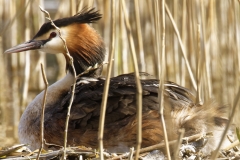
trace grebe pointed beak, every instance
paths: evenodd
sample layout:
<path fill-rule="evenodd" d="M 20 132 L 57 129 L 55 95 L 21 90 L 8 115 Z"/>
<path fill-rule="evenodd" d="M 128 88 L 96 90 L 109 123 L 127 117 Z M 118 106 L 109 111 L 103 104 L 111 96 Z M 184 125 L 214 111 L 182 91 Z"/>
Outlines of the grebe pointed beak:
<path fill-rule="evenodd" d="M 41 47 L 44 43 L 44 41 L 42 40 L 31 40 L 27 42 L 25 42 L 9 49 L 4 52 L 5 54 L 14 53 L 25 51 L 31 50 L 40 49 Z"/>

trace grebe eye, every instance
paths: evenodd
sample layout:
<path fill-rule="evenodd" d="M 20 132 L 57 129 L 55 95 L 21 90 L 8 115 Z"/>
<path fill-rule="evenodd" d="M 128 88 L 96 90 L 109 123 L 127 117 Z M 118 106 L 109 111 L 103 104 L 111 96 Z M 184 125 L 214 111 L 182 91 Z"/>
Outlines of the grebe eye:
<path fill-rule="evenodd" d="M 57 33 L 56 35 L 56 32 L 51 32 L 50 37 L 48 38 L 52 38 L 56 37 Z"/>

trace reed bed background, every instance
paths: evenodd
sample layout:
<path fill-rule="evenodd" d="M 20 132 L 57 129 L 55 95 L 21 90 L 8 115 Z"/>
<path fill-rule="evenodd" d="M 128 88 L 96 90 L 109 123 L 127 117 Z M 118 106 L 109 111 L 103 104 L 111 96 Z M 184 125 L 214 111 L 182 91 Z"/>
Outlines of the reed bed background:
<path fill-rule="evenodd" d="M 203 103 L 212 99 L 224 105 L 228 105 L 230 110 L 237 93 L 240 82 L 240 0 L 224 0 L 220 1 L 212 0 L 168 0 L 166 3 L 175 22 L 195 80 L 198 88 L 191 81 L 189 72 L 186 66 L 186 62 L 183 57 L 183 51 L 172 22 L 166 13 L 166 33 L 165 38 L 166 42 L 165 51 L 166 55 L 165 60 L 165 80 L 170 80 L 190 89 L 198 95 L 195 103 Z M 104 17 L 98 22 L 91 25 L 102 35 L 106 45 L 107 52 L 106 61 L 108 61 L 108 55 L 111 43 L 111 30 L 110 26 L 111 22 L 111 0 L 74 0 L 69 1 L 59 0 L 1 0 L 0 5 L 0 53 L 0 83 L 0 143 L 2 146 L 7 145 L 11 145 L 18 142 L 18 137 L 17 133 L 19 120 L 22 113 L 27 105 L 38 93 L 44 89 L 44 86 L 40 68 L 40 63 L 45 64 L 48 81 L 52 83 L 65 75 L 65 59 L 61 54 L 57 55 L 46 54 L 41 52 L 33 51 L 8 55 L 2 54 L 6 49 L 31 39 L 36 33 L 42 24 L 46 21 L 45 16 L 40 10 L 38 6 L 41 6 L 50 12 L 52 18 L 56 19 L 73 15 L 85 7 L 94 7 L 102 13 Z M 137 1 L 126 1 L 128 15 L 133 35 L 135 48 L 137 54 L 139 70 L 150 73 L 152 75 L 157 77 L 158 71 L 158 63 L 162 67 L 157 55 L 157 47 L 161 46 L 161 36 L 160 39 L 160 45 L 157 41 L 156 35 L 162 31 L 161 25 L 157 27 L 157 18 L 156 13 L 162 14 L 161 7 L 156 11 L 157 0 L 141 0 Z M 123 73 L 134 72 L 133 64 L 127 39 L 127 33 L 123 17 L 124 15 L 121 6 L 121 0 L 115 2 L 116 21 L 115 36 L 116 43 L 115 48 L 112 76 L 116 76 Z M 238 127 L 240 123 L 240 109 L 238 105 L 234 118 L 234 122 Z M 106 76 L 106 66 L 103 75 Z"/>

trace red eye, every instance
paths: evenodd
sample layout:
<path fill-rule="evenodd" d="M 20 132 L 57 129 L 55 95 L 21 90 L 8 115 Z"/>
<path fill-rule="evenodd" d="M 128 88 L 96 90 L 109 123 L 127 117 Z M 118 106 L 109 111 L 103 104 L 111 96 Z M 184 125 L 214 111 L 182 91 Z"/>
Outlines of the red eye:
<path fill-rule="evenodd" d="M 57 34 L 55 32 L 51 32 L 50 37 L 48 38 L 52 38 L 56 37 Z"/>

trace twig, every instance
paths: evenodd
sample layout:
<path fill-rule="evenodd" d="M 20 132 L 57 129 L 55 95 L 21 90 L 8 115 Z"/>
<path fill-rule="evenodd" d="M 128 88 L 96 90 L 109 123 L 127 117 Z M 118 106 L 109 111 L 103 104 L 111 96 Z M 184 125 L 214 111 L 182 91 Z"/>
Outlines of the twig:
<path fill-rule="evenodd" d="M 165 8 L 167 13 L 169 17 L 171 22 L 172 22 L 174 29 L 174 30 L 179 41 L 180 46 L 182 51 L 184 60 L 185 60 L 186 66 L 188 70 L 191 80 L 193 86 L 195 90 L 197 90 L 197 86 L 196 81 L 194 77 L 193 73 L 190 66 L 189 62 L 187 58 L 186 52 L 181 39 L 180 35 L 175 22 L 168 7 L 166 3 L 165 4 Z"/>
<path fill-rule="evenodd" d="M 223 150 L 227 151 L 233 148 L 238 146 L 240 143 L 240 141 L 238 140 L 235 141 L 230 144 L 230 145 L 223 149 Z"/>
<path fill-rule="evenodd" d="M 76 78 L 76 73 L 74 65 L 72 56 L 70 54 L 66 44 L 66 40 L 62 37 L 61 30 L 55 25 L 50 16 L 48 12 L 39 6 L 41 11 L 45 13 L 46 15 L 47 13 L 47 19 L 50 20 L 52 27 L 53 25 L 58 32 L 59 34 L 59 36 L 63 42 L 64 48 L 66 52 L 66 54 L 69 59 L 70 64 L 73 70 L 74 79 L 71 95 L 70 101 L 69 103 L 67 115 L 65 125 L 65 129 L 64 133 L 65 131 L 64 138 L 64 146 L 63 159 L 66 159 L 66 152 L 67 140 L 68 126 L 70 115 L 71 108 L 73 101 L 75 91 L 77 76 Z"/>
<path fill-rule="evenodd" d="M 231 135 L 227 135 L 228 140 L 232 143 L 227 147 L 226 148 L 232 147 L 235 152 L 239 152 L 239 149 L 237 145 L 240 144 L 239 142 L 239 139 L 235 141 L 233 141 L 233 139 L 234 137 L 231 137 Z M 238 134 L 238 133 L 235 133 Z M 238 136 L 238 137 L 240 137 Z M 237 131 L 236 131 L 237 132 Z"/>
<path fill-rule="evenodd" d="M 64 147 L 63 146 L 51 143 L 46 142 L 45 138 L 44 140 L 44 144 L 49 147 L 50 145 L 50 147 L 53 146 L 56 148 L 56 147 L 60 148 Z"/>
<path fill-rule="evenodd" d="M 139 76 L 139 71 L 137 61 L 136 52 L 135 50 L 133 38 L 131 28 L 127 14 L 125 0 L 122 0 L 121 3 L 122 9 L 124 13 L 124 19 L 127 32 L 128 40 L 130 48 L 133 61 L 134 66 L 136 83 L 137 87 L 136 101 L 137 105 L 137 139 L 136 154 L 135 159 L 138 160 L 139 155 L 139 151 L 141 147 L 142 139 L 142 88 Z"/>
<path fill-rule="evenodd" d="M 104 160 L 103 149 L 103 142 L 104 126 L 106 110 L 107 101 L 108 97 L 109 86 L 112 69 L 113 61 L 112 61 L 114 53 L 115 45 L 115 1 L 111 1 L 112 5 L 111 6 L 111 36 L 111 42 L 112 42 L 110 47 L 109 60 L 110 61 L 107 70 L 107 76 L 105 81 L 103 95 L 102 100 L 100 113 L 99 126 L 98 138 L 99 144 L 100 159 L 103 160 Z"/>
<path fill-rule="evenodd" d="M 1 149 L 0 152 L 0 157 L 2 157 L 6 156 L 15 151 L 20 149 L 25 146 L 27 145 L 25 144 L 19 144 L 21 145 L 16 145 L 5 150 Z"/>
<path fill-rule="evenodd" d="M 101 64 L 96 64 L 95 66 L 91 66 L 81 73 L 76 76 L 76 80 L 77 79 L 83 75 L 90 72 L 91 71 L 92 71 L 103 66 L 104 65 L 110 63 L 108 62 L 104 62 Z M 112 60 L 113 60 L 113 59 L 112 58 Z"/>
<path fill-rule="evenodd" d="M 41 118 L 41 125 L 40 132 L 41 132 L 40 136 L 41 144 L 40 148 L 38 152 L 37 159 L 38 160 L 40 157 L 41 152 L 44 146 L 44 114 L 46 102 L 46 99 L 48 87 L 48 83 L 44 69 L 42 62 L 41 64 L 41 70 L 43 79 L 45 86 L 43 101 L 42 107 Z"/>
<path fill-rule="evenodd" d="M 233 106 L 231 114 L 229 117 L 228 123 L 226 127 L 225 128 L 224 132 L 223 132 L 221 140 L 217 148 L 214 152 L 211 157 L 211 159 L 216 159 L 219 153 L 219 151 L 223 142 L 228 131 L 232 122 L 234 115 L 236 111 L 236 109 L 238 105 L 237 106 L 240 96 L 240 88 L 239 86 L 237 96 L 235 97 Z"/>

